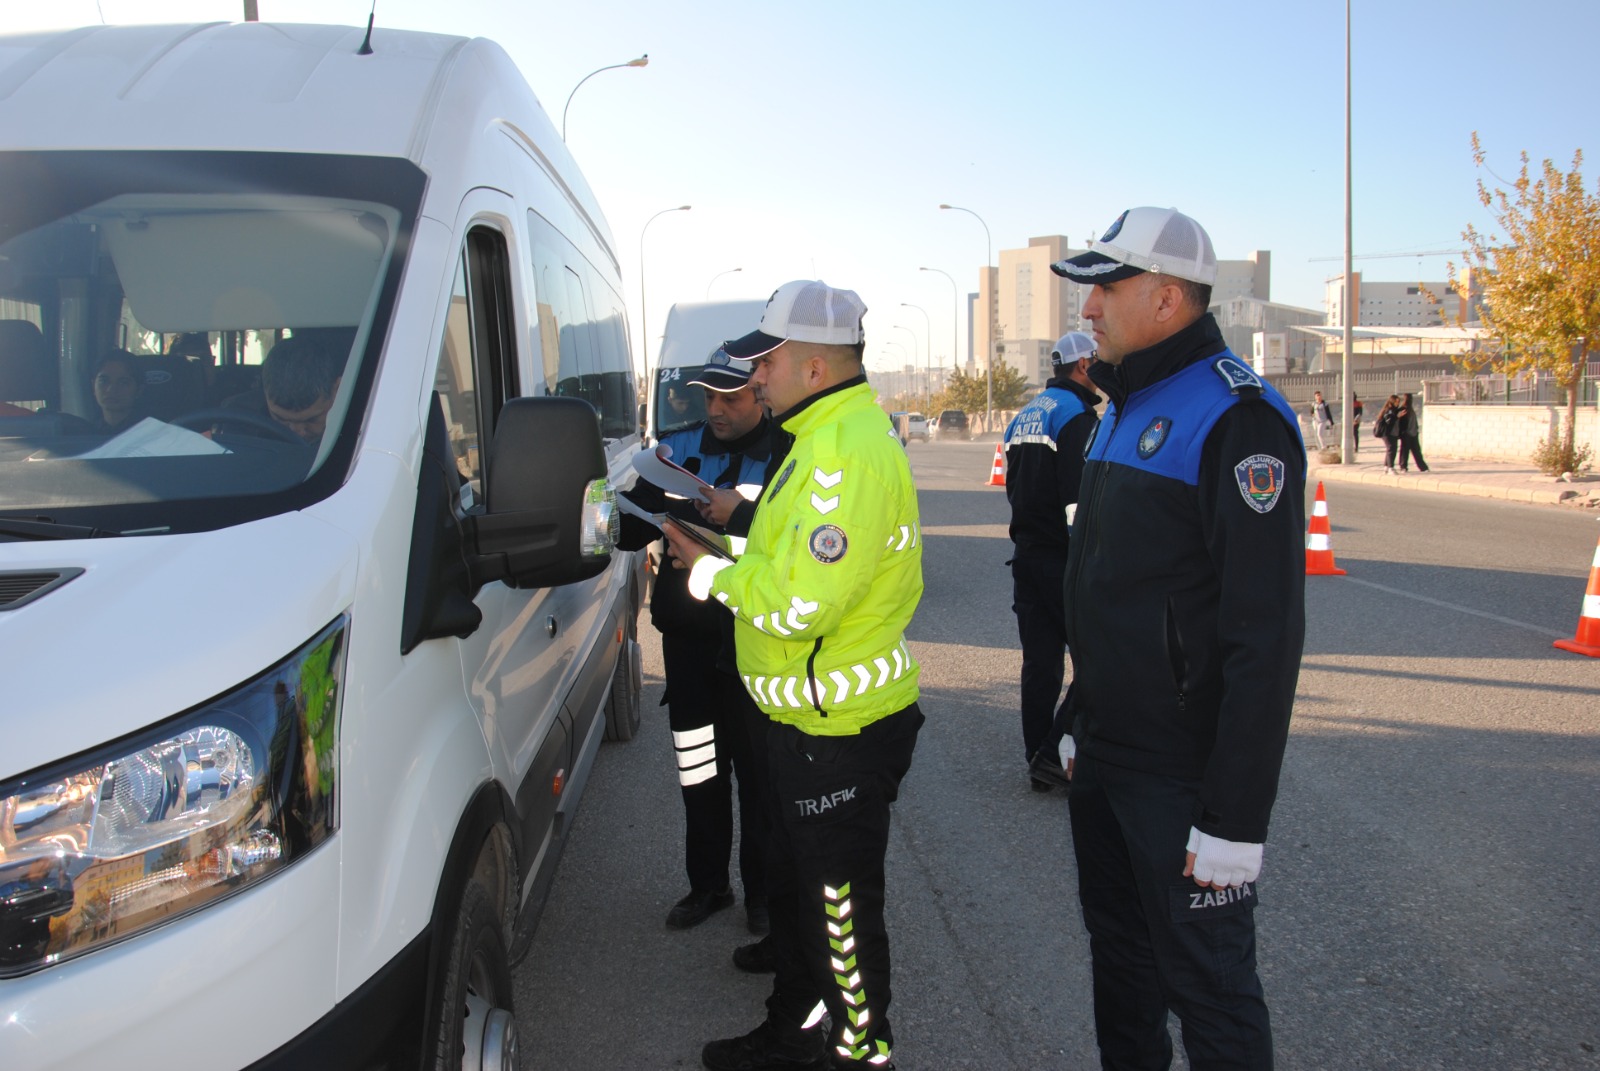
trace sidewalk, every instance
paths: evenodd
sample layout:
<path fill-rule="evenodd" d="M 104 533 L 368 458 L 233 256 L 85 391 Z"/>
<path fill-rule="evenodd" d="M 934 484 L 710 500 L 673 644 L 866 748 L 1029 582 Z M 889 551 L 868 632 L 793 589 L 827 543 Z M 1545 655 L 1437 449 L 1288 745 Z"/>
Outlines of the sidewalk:
<path fill-rule="evenodd" d="M 1409 473 L 1383 474 L 1383 448 L 1361 450 L 1354 465 L 1320 463 L 1314 444 L 1310 448 L 1308 479 L 1318 481 L 1370 484 L 1578 508 L 1600 511 L 1600 480 L 1593 473 L 1574 478 L 1572 483 L 1541 475 L 1531 462 L 1523 463 L 1431 457 L 1429 473 L 1419 473 L 1414 466 Z"/>

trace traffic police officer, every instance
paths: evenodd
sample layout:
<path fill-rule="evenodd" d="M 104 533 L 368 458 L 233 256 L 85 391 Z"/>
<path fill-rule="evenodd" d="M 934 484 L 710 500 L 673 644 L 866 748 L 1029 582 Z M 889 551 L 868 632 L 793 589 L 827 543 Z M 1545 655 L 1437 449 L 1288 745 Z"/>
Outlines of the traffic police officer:
<path fill-rule="evenodd" d="M 685 860 L 691 890 L 668 911 L 666 926 L 676 929 L 692 928 L 734 902 L 728 871 L 733 839 L 732 778 L 738 779 L 740 828 L 739 872 L 745 895 L 748 928 L 760 934 L 767 928 L 765 845 L 767 820 L 759 766 L 753 762 L 745 704 L 732 701 L 717 666 L 724 611 L 688 596 L 685 573 L 664 568 L 655 579 L 651 601 L 652 622 L 661 633 L 669 721 L 685 813 Z M 707 419 L 663 437 L 671 461 L 715 487 L 760 489 L 771 449 L 772 425 L 749 384 L 750 362 L 733 360 L 719 350 L 679 390 L 704 388 Z M 692 501 L 668 498 L 661 489 L 641 479 L 626 495 L 649 513 L 667 513 L 697 522 L 702 520 Z M 620 548 L 638 549 L 661 537 L 658 528 L 625 512 Z"/>
<path fill-rule="evenodd" d="M 745 685 L 770 720 L 768 751 L 773 826 L 768 848 L 772 959 L 776 974 L 764 1023 L 746 1035 L 707 1043 L 702 1063 L 715 1071 L 836 1065 L 885 1068 L 891 1065 L 889 948 L 884 919 L 884 868 L 891 804 L 908 769 L 923 716 L 917 704 L 919 671 L 903 636 L 922 591 L 921 536 L 915 491 L 905 453 L 861 369 L 864 306 L 855 293 L 804 279 L 781 286 L 771 297 L 756 331 L 723 346 L 733 356 L 756 360 L 752 381 L 794 440 L 787 459 L 759 501 L 746 547 L 735 563 L 704 554 L 671 524 L 666 532 L 673 555 L 692 566 L 690 591 L 725 605 L 736 616 L 737 660 Z M 816 1028 L 825 1007 L 832 1017 L 832 1039 Z"/>
<path fill-rule="evenodd" d="M 1062 594 L 1068 546 L 1068 528 L 1077 504 L 1085 449 L 1099 419 L 1094 407 L 1101 401 L 1088 376 L 1094 355 L 1094 339 L 1082 332 L 1070 332 L 1060 338 L 1051 351 L 1052 378 L 1009 424 L 1005 432 L 1006 468 L 1005 490 L 1012 510 L 1010 535 L 1015 548 L 1013 561 L 1014 606 L 1022 652 L 1020 703 L 1023 740 L 1032 786 L 1039 791 L 1068 784 L 1056 754 L 1065 725 L 1056 708 L 1064 675 L 1066 640 Z"/>
<path fill-rule="evenodd" d="M 1217 267 L 1210 239 L 1196 222 L 1172 209 L 1134 208 L 1121 215 L 1091 251 L 1053 265 L 1058 274 L 1091 286 L 1082 314 L 1092 323 L 1099 359 L 1091 374 L 1110 402 L 1088 453 L 1066 575 L 1067 629 L 1074 670 L 1074 743 L 1061 748 L 1074 761 L 1069 803 L 1083 914 L 1090 935 L 1096 1029 L 1104 1068 L 1165 1068 L 1172 1060 L 1166 1014 L 1176 1012 L 1191 1068 L 1270 1068 L 1272 1057 L 1269 1017 L 1255 963 L 1256 884 L 1288 730 L 1304 636 L 1304 453 L 1295 413 L 1277 392 L 1228 351 L 1207 308 Z"/>

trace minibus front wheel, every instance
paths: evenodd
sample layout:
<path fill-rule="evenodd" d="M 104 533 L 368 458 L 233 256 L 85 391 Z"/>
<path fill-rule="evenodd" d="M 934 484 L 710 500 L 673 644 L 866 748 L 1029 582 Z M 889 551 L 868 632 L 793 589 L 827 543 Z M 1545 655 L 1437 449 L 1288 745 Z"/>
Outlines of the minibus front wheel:
<path fill-rule="evenodd" d="M 482 883 L 481 872 L 466 884 L 456 917 L 449 949 L 448 969 L 439 1010 L 440 1020 L 437 1071 L 518 1071 L 518 1041 L 513 1007 L 512 984 L 501 919 L 496 909 L 495 895 Z"/>

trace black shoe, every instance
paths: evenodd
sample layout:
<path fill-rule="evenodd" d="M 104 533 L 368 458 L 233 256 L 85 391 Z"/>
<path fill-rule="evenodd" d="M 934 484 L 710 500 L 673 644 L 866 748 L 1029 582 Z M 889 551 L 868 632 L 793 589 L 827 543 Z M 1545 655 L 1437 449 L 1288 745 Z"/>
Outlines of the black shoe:
<path fill-rule="evenodd" d="M 825 1071 L 828 1067 L 827 1036 L 821 1029 L 802 1030 L 777 1026 L 767 1019 L 751 1032 L 739 1037 L 717 1040 L 706 1044 L 702 1051 L 702 1065 L 710 1071 Z"/>
<path fill-rule="evenodd" d="M 1034 791 L 1048 791 L 1051 787 L 1070 788 L 1070 782 L 1065 769 L 1041 751 L 1036 753 L 1029 764 L 1029 773 Z"/>
<path fill-rule="evenodd" d="M 692 891 L 675 904 L 666 918 L 666 927 L 673 929 L 687 929 L 699 925 L 716 912 L 731 906 L 734 902 L 734 896 L 730 888 L 718 892 Z"/>
<path fill-rule="evenodd" d="M 759 936 L 763 936 L 770 932 L 770 915 L 767 902 L 765 897 L 747 897 L 746 906 L 747 928 L 750 933 Z"/>
<path fill-rule="evenodd" d="M 732 954 L 733 963 L 738 969 L 747 973 L 773 973 L 775 969 L 769 941 L 765 939 L 756 942 L 736 947 Z"/>

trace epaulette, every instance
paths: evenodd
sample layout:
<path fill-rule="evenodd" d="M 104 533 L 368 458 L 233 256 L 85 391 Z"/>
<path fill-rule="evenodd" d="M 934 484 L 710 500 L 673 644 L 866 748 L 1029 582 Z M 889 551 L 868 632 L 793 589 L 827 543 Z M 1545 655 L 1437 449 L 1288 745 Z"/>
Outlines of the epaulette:
<path fill-rule="evenodd" d="M 1252 370 L 1230 355 L 1222 357 L 1215 361 L 1213 367 L 1222 378 L 1234 395 L 1247 394 L 1252 397 L 1259 396 L 1264 388 L 1263 382 Z"/>

